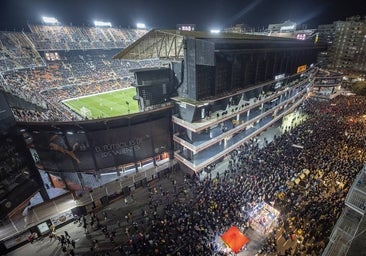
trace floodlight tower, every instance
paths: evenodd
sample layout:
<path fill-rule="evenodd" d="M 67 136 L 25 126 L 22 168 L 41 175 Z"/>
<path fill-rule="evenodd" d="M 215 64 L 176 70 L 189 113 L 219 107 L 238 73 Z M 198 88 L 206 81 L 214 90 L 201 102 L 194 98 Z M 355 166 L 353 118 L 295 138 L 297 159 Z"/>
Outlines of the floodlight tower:
<path fill-rule="evenodd" d="M 210 33 L 215 34 L 217 34 L 221 32 L 221 30 L 219 29 L 212 29 L 211 28 Z"/>
<path fill-rule="evenodd" d="M 112 26 L 111 22 L 97 21 L 98 20 L 94 21 L 95 28 L 96 27 L 112 27 Z"/>
<path fill-rule="evenodd" d="M 52 17 L 42 16 L 42 19 L 45 24 L 54 25 L 58 24 L 59 22 L 56 18 Z"/>
<path fill-rule="evenodd" d="M 143 23 L 137 23 L 136 26 L 137 29 L 146 29 L 146 25 Z"/>

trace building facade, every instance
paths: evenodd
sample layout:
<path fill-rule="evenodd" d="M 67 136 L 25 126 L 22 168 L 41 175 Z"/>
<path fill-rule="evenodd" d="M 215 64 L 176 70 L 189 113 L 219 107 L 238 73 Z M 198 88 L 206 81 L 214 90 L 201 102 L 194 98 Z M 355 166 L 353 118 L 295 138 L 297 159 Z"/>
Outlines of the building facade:
<path fill-rule="evenodd" d="M 176 91 L 171 96 L 175 106 L 172 118 L 173 127 L 174 157 L 187 172 L 200 173 L 223 159 L 244 142 L 258 135 L 300 105 L 308 93 L 314 71 L 311 67 L 315 64 L 317 54 L 322 48 L 311 41 L 306 41 L 275 37 L 253 35 L 231 34 L 224 33 L 215 35 L 203 32 L 150 31 L 137 44 L 127 48 L 116 58 L 162 58 L 174 60 L 171 65 L 175 75 L 176 82 L 171 91 Z M 148 49 L 162 49 L 157 51 Z"/>
<path fill-rule="evenodd" d="M 321 40 L 327 42 L 328 46 L 328 51 L 321 53 L 319 63 L 329 68 L 345 71 L 350 71 L 361 72 L 366 71 L 366 21 L 365 17 L 355 16 L 348 18 L 344 21 L 337 21 L 332 24 L 319 26 L 319 41 Z"/>

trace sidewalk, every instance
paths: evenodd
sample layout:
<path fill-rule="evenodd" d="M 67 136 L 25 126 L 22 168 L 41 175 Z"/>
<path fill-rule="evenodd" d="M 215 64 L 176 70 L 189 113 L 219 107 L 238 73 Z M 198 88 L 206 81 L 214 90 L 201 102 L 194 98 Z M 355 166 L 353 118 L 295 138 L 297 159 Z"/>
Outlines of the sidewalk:
<path fill-rule="evenodd" d="M 161 191 L 168 191 L 172 199 L 174 192 L 174 187 L 171 179 L 176 180 L 177 186 L 177 196 L 183 196 L 178 192 L 184 187 L 184 174 L 178 171 L 174 171 L 166 177 L 159 178 L 150 182 L 148 187 L 140 187 L 133 191 L 127 198 L 127 204 L 123 198 L 107 206 L 96 213 L 100 220 L 101 225 L 106 225 L 109 231 L 114 230 L 116 234 L 113 242 L 106 238 L 101 229 L 96 229 L 88 228 L 88 234 L 85 234 L 83 226 L 72 222 L 56 230 L 57 235 L 63 235 L 65 229 L 76 243 L 74 251 L 76 255 L 91 255 L 108 251 L 112 255 L 121 255 L 117 250 L 120 244 L 126 244 L 128 238 L 126 234 L 126 228 L 128 228 L 129 235 L 135 234 L 138 231 L 145 233 L 146 220 L 142 216 L 142 212 L 146 210 L 151 220 L 153 212 L 149 206 L 149 195 L 148 188 L 154 191 L 152 197 L 153 205 L 157 205 L 157 211 L 159 215 L 162 212 L 164 207 L 170 200 L 162 200 Z M 47 236 L 31 244 L 29 243 L 7 254 L 10 256 L 21 256 L 28 255 L 47 256 L 51 255 L 58 256 L 64 255 L 61 246 L 57 240 L 53 239 L 51 242 Z M 99 249 L 95 249 L 94 254 L 90 250 L 93 239 L 98 239 Z M 107 215 L 107 220 L 104 220 L 104 211 Z M 129 219 L 126 218 L 130 212 L 132 217 Z M 137 223 L 137 231 L 134 227 L 133 223 Z M 87 223 L 89 223 L 89 216 L 87 216 Z"/>
<path fill-rule="evenodd" d="M 306 116 L 300 114 L 296 111 L 284 117 L 281 124 L 277 123 L 270 127 L 265 131 L 256 137 L 259 148 L 266 147 L 266 142 L 269 143 L 273 141 L 275 136 L 281 136 L 285 132 L 285 128 L 290 129 L 294 128 L 302 122 L 306 120 Z M 227 158 L 221 162 L 217 163 L 215 167 L 211 172 L 211 178 L 215 178 L 225 172 L 228 168 L 229 163 L 229 159 Z M 200 180 L 204 180 L 209 174 L 203 172 L 200 176 Z"/>
<path fill-rule="evenodd" d="M 164 206 L 173 200 L 188 200 L 196 196 L 191 192 L 187 194 L 180 192 L 185 189 L 189 191 L 188 185 L 185 181 L 185 174 L 181 171 L 174 171 L 164 176 L 149 182 L 149 187 L 140 187 L 132 191 L 130 195 L 120 199 L 112 203 L 101 209 L 96 213 L 100 220 L 100 224 L 107 227 L 108 231 L 115 231 L 114 241 L 112 241 L 104 235 L 101 229 L 88 228 L 88 233 L 86 234 L 83 227 L 78 224 L 70 223 L 61 228 L 56 230 L 57 235 L 63 235 L 65 230 L 69 233 L 71 237 L 76 243 L 74 251 L 75 255 L 94 255 L 108 251 L 112 255 L 123 255 L 118 252 L 118 247 L 122 244 L 126 245 L 124 248 L 128 256 L 128 250 L 127 241 L 135 234 L 139 232 L 148 233 L 148 229 L 150 222 L 153 218 L 153 214 L 156 209 L 158 215 L 163 212 Z M 54 239 L 51 242 L 48 236 L 31 244 L 30 243 L 9 253 L 10 256 L 19 256 L 28 255 L 47 256 L 52 255 L 57 256 L 65 255 L 58 241 Z M 303 118 L 294 114 L 293 116 L 286 118 L 282 124 L 268 129 L 258 137 L 258 141 L 260 148 L 265 146 L 265 138 L 268 143 L 272 141 L 275 135 L 279 135 L 283 133 L 283 127 L 296 126 Z M 251 229 L 246 232 L 251 241 L 248 245 L 248 250 L 240 252 L 238 255 L 248 256 L 256 253 L 262 244 L 264 237 L 261 237 Z M 217 165 L 212 174 L 212 178 L 216 177 L 216 172 L 222 173 L 226 170 L 228 161 L 224 161 Z M 288 244 L 279 236 L 277 241 L 282 250 L 293 244 Z M 98 239 L 98 247 L 91 253 L 92 241 Z M 91 216 L 87 216 L 87 222 L 88 224 Z M 173 184 L 174 179 L 176 182 L 176 190 Z M 108 219 L 103 218 L 105 212 Z M 143 214 L 146 210 L 147 216 Z"/>

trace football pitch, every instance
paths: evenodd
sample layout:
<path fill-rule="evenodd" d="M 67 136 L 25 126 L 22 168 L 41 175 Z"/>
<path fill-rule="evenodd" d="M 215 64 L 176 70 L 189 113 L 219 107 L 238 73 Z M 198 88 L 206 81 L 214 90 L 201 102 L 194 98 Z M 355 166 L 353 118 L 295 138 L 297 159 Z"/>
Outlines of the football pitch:
<path fill-rule="evenodd" d="M 133 87 L 125 89 L 117 90 L 98 94 L 65 100 L 63 102 L 65 105 L 81 116 L 85 117 L 89 119 L 94 119 L 110 117 L 125 115 L 139 112 L 138 107 L 137 101 L 133 100 L 133 96 L 136 95 L 136 89 Z"/>

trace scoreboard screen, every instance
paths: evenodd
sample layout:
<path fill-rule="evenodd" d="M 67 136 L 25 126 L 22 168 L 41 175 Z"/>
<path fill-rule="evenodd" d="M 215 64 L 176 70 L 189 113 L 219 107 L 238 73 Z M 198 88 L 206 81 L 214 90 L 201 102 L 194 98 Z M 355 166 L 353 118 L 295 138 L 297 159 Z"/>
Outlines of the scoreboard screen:
<path fill-rule="evenodd" d="M 177 26 L 178 30 L 187 31 L 195 31 L 196 29 L 196 25 L 194 24 L 178 24 Z"/>

